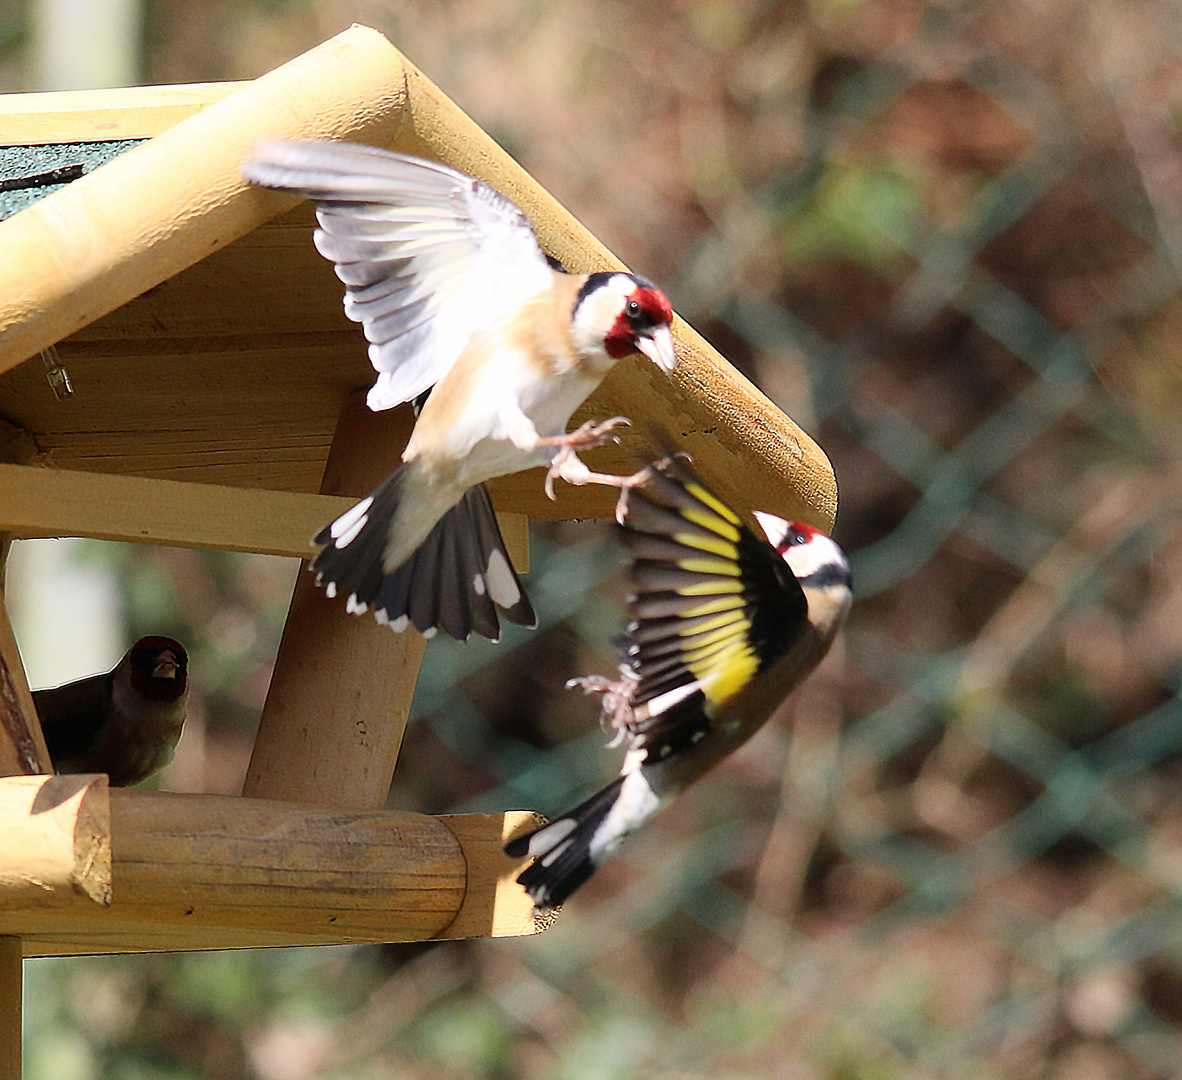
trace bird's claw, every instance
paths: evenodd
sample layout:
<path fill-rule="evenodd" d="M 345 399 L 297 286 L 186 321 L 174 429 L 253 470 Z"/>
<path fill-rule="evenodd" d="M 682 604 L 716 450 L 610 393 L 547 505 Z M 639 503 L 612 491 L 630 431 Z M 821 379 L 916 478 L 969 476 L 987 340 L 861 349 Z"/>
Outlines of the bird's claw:
<path fill-rule="evenodd" d="M 554 480 L 559 477 L 576 486 L 594 483 L 618 488 L 620 492 L 615 509 L 615 517 L 618 523 L 623 524 L 627 511 L 630 492 L 633 488 L 647 483 L 652 478 L 652 466 L 647 466 L 629 475 L 618 475 L 591 471 L 570 448 L 564 447 L 553 459 L 545 480 L 545 492 L 552 500 L 556 498 L 554 491 Z"/>
<path fill-rule="evenodd" d="M 590 420 L 586 421 L 573 431 L 557 435 L 539 437 L 534 440 L 534 446 L 554 446 L 564 449 L 572 449 L 576 447 L 583 449 L 593 448 L 619 439 L 611 434 L 615 428 L 622 425 L 630 426 L 630 420 L 623 416 L 616 416 L 601 422 Z"/>
<path fill-rule="evenodd" d="M 646 466 L 630 475 L 615 478 L 620 490 L 616 505 L 615 516 L 617 523 L 622 525 L 627 514 L 629 498 L 632 488 L 646 484 L 651 479 L 653 471 L 651 466 Z"/>
<path fill-rule="evenodd" d="M 591 420 L 586 421 L 573 431 L 566 435 L 564 445 L 584 449 L 594 448 L 610 442 L 618 442 L 618 437 L 611 433 L 619 426 L 630 426 L 630 420 L 623 416 L 616 416 L 598 423 Z"/>
<path fill-rule="evenodd" d="M 602 694 L 600 722 L 605 732 L 613 736 L 608 745 L 613 747 L 619 744 L 630 734 L 633 717 L 631 701 L 638 682 L 637 676 L 630 668 L 620 667 L 621 678 L 613 680 L 599 675 L 572 678 L 565 684 L 567 689 L 579 688 L 586 694 Z"/>
<path fill-rule="evenodd" d="M 537 440 L 537 445 L 547 445 L 559 447 L 549 467 L 544 485 L 545 494 L 553 501 L 557 499 L 554 489 L 554 480 L 560 477 L 577 487 L 590 482 L 608 483 L 610 474 L 594 473 L 584 465 L 575 452 L 575 448 L 584 449 L 594 448 L 610 442 L 618 442 L 618 438 L 610 433 L 619 425 L 631 425 L 627 417 L 617 416 L 601 422 L 587 420 L 574 431 L 560 435 L 544 437 Z"/>

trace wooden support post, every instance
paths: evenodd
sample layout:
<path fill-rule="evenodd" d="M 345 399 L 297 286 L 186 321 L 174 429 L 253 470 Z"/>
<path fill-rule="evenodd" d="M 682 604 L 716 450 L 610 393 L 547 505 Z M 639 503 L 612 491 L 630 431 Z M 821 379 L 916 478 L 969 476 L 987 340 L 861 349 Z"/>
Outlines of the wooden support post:
<path fill-rule="evenodd" d="M 47 772 L 49 759 L 4 601 L 5 571 L 12 538 L 10 533 L 0 531 L 0 775 Z M 23 975 L 23 948 L 20 937 L 0 936 L 0 1080 L 22 1080 Z M 35 448 L 26 433 L 5 421 L 0 421 L 0 461 L 29 461 Z"/>
<path fill-rule="evenodd" d="M 347 613 L 343 597 L 329 599 L 309 572 L 301 573 L 297 581 L 243 791 L 246 797 L 280 799 L 306 804 L 368 810 L 384 807 L 398 754 L 425 642 L 413 629 L 399 635 L 368 617 Z M 398 465 L 413 422 L 408 408 L 372 414 L 359 393 L 352 398 L 341 415 L 326 467 L 321 493 L 363 497 Z"/>
<path fill-rule="evenodd" d="M 0 595 L 0 775 L 24 775 L 51 772 L 50 761 L 33 703 L 22 663 L 2 595 Z"/>
<path fill-rule="evenodd" d="M 50 760 L 33 704 L 20 654 L 4 602 L 4 577 L 11 536 L 6 530 L 0 530 L 0 776 L 46 773 L 51 771 Z M 36 457 L 36 445 L 26 431 L 0 419 L 0 462 L 28 462 Z"/>
<path fill-rule="evenodd" d="M 27 718 L 33 715 L 31 698 L 3 600 L 3 577 L 10 538 L 4 533 L 0 538 L 0 638 L 0 710 L 3 714 L 0 736 L 0 770 L 9 775 L 29 771 L 38 771 L 39 761 L 29 762 L 30 747 L 37 758 L 37 740 L 40 736 L 39 724 L 35 723 L 36 737 L 30 737 Z M 0 1080 L 20 1080 L 22 1073 L 23 950 L 20 938 L 0 935 Z"/>
<path fill-rule="evenodd" d="M 22 1001 L 23 993 L 22 972 L 23 956 L 21 939 L 9 936 L 0 936 L 0 1080 L 22 1080 Z"/>
<path fill-rule="evenodd" d="M 0 462 L 19 462 L 29 460 L 35 452 L 35 443 L 25 430 L 0 418 Z M 11 534 L 0 526 L 0 593 L 4 588 L 6 565 L 13 538 Z"/>

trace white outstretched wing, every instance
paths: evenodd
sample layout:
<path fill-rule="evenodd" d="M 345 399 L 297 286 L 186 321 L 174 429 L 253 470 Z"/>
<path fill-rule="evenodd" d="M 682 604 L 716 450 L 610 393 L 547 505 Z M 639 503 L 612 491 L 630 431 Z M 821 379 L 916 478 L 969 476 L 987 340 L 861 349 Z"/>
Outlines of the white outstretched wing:
<path fill-rule="evenodd" d="M 448 371 L 471 337 L 550 285 L 552 274 L 527 219 L 512 202 L 477 180 L 442 165 L 409 156 L 352 143 L 310 140 L 265 142 L 257 146 L 241 172 L 251 182 L 300 194 L 317 204 L 316 248 L 336 265 L 336 272 L 346 286 L 345 314 L 363 325 L 371 362 L 379 374 L 367 400 L 375 411 L 412 400 L 437 382 Z"/>

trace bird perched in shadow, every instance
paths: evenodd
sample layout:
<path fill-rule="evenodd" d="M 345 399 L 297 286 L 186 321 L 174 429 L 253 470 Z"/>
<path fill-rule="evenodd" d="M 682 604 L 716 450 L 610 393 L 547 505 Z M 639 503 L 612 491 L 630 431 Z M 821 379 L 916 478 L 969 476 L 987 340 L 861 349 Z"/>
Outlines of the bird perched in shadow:
<path fill-rule="evenodd" d="M 137 640 L 112 670 L 55 687 L 33 691 L 33 698 L 54 769 L 58 773 L 108 773 L 111 786 L 127 786 L 141 782 L 171 762 L 184 725 L 188 689 L 188 656 L 182 644 L 168 637 L 151 636 Z"/>
<path fill-rule="evenodd" d="M 755 512 L 764 537 L 757 536 L 683 465 L 670 457 L 653 465 L 651 481 L 631 494 L 620 535 L 630 558 L 631 599 L 626 651 L 617 680 L 595 676 L 571 681 L 588 693 L 602 693 L 602 718 L 626 752 L 619 777 L 579 806 L 539 829 L 513 839 L 504 849 L 511 856 L 535 859 L 517 878 L 540 909 L 560 905 L 622 841 L 682 791 L 749 738 L 825 655 L 851 603 L 850 571 L 842 550 L 814 527 Z"/>
<path fill-rule="evenodd" d="M 620 358 L 641 353 L 666 372 L 676 367 L 669 300 L 649 280 L 624 272 L 569 274 L 548 262 L 526 217 L 513 203 L 483 183 L 443 165 L 377 148 L 331 141 L 286 141 L 259 144 L 241 170 L 253 184 L 299 194 L 316 202 L 315 244 L 346 285 L 345 314 L 363 325 L 377 377 L 366 401 L 376 411 L 425 398 L 398 470 L 313 539 L 320 550 L 311 566 L 330 595 L 342 594 L 353 613 L 369 611 L 398 631 L 412 625 L 428 637 L 440 630 L 460 640 L 474 632 L 495 640 L 500 635 L 498 608 L 513 622 L 532 627 L 537 621 L 508 558 L 484 483 L 494 477 L 546 465 L 548 495 L 556 477 L 575 484 L 598 482 L 626 488 L 633 478 L 591 472 L 574 451 L 603 443 L 621 417 L 565 432 L 571 416 Z"/>

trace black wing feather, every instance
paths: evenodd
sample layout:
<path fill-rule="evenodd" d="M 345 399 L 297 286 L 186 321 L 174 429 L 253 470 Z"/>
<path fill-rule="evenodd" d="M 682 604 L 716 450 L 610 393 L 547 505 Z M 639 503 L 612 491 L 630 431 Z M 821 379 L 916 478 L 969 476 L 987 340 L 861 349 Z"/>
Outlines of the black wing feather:
<path fill-rule="evenodd" d="M 650 484 L 632 494 L 621 538 L 633 558 L 629 663 L 638 679 L 632 702 L 635 709 L 653 703 L 652 712 L 642 710 L 631 730 L 658 745 L 698 707 L 709 717 L 727 697 L 787 650 L 807 621 L 807 603 L 798 581 L 773 547 L 750 531 L 737 516 L 706 491 L 685 469 L 672 460 L 656 471 Z M 694 692 L 680 696 L 672 692 L 691 686 Z M 672 694 L 668 708 L 658 699 Z"/>

